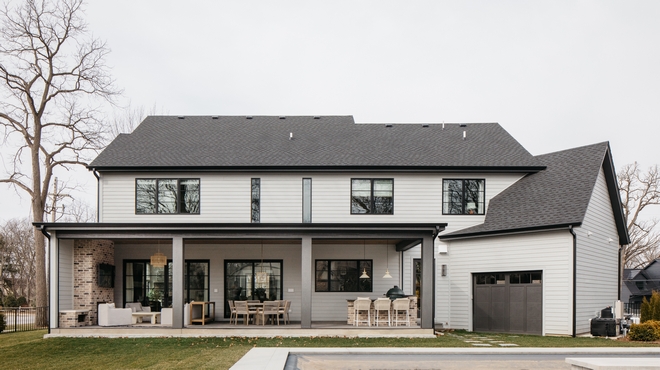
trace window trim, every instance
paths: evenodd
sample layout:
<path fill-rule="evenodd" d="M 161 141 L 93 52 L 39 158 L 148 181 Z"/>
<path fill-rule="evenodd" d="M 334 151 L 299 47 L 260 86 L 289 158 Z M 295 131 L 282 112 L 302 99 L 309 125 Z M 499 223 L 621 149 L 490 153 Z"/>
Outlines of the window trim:
<path fill-rule="evenodd" d="M 485 215 L 486 211 L 486 178 L 443 178 L 441 192 L 442 190 L 442 202 L 441 207 L 443 215 L 454 216 L 481 216 Z M 463 187 L 462 201 L 461 199 L 463 211 L 462 213 L 445 213 L 445 199 L 446 195 L 445 188 L 445 181 L 462 181 L 463 184 L 462 189 Z M 479 207 L 477 204 L 477 212 L 472 214 L 466 212 L 465 182 L 466 181 L 483 181 L 483 213 L 478 212 Z"/>
<path fill-rule="evenodd" d="M 373 271 L 374 270 L 373 259 L 314 259 L 314 291 L 320 293 L 373 293 L 374 286 Z M 369 280 L 371 280 L 371 289 L 368 291 L 362 291 L 358 290 L 354 291 L 336 291 L 330 290 L 331 285 L 330 272 L 330 267 L 332 264 L 332 262 L 346 262 L 344 261 L 357 262 L 358 268 L 358 282 L 359 282 L 361 271 L 359 270 L 360 262 L 370 262 L 370 270 L 367 271 L 370 277 Z M 318 290 L 317 285 L 318 280 L 317 278 L 318 274 L 317 267 L 318 262 L 327 262 L 329 267 L 328 274 L 328 278 L 324 280 L 320 280 L 327 282 L 328 290 Z M 359 283 L 357 286 L 359 287 Z"/>
<path fill-rule="evenodd" d="M 201 178 L 135 178 L 134 197 L 134 209 L 135 215 L 201 215 Z M 177 189 L 177 201 L 176 208 L 177 212 L 169 213 L 158 213 L 158 192 L 159 180 L 175 180 L 177 183 L 176 187 Z M 143 180 L 152 180 L 156 181 L 155 204 L 156 205 L 154 213 L 142 213 L 138 212 L 138 181 Z M 198 184 L 199 200 L 196 213 L 188 212 L 181 212 L 182 208 L 180 202 L 184 201 L 179 197 L 181 182 L 186 180 L 197 180 Z"/>
<path fill-rule="evenodd" d="M 349 200 L 350 215 L 394 215 L 394 178 L 351 178 L 351 186 Z M 389 213 L 377 213 L 373 212 L 357 213 L 353 212 L 353 184 L 354 180 L 366 180 L 370 181 L 371 186 L 370 191 L 370 205 L 371 209 L 375 209 L 374 202 L 374 180 L 387 180 L 391 181 L 392 187 L 392 208 L 391 206 L 392 211 Z"/>

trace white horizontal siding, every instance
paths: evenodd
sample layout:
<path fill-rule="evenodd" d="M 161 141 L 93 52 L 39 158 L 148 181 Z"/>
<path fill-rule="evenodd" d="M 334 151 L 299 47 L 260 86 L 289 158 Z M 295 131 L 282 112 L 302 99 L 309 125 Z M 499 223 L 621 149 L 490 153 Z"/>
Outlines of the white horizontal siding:
<path fill-rule="evenodd" d="M 589 319 L 595 317 L 597 312 L 608 306 L 613 306 L 618 294 L 618 273 L 619 269 L 618 260 L 619 239 L 611 205 L 604 173 L 601 167 L 582 226 L 576 229 L 577 238 L 576 299 L 576 318 L 577 334 L 590 332 Z"/>
<path fill-rule="evenodd" d="M 548 335 L 570 335 L 572 327 L 572 235 L 567 231 L 550 231 L 515 235 L 450 241 L 449 246 L 450 267 L 448 273 L 450 280 L 450 310 L 449 327 L 472 330 L 473 319 L 472 314 L 472 273 L 539 270 L 543 271 L 543 334 Z"/>
<path fill-rule="evenodd" d="M 59 253 L 58 258 L 58 270 L 59 274 L 58 278 L 59 296 L 59 310 L 70 310 L 74 309 L 73 298 L 73 278 L 74 274 L 73 255 L 73 240 L 67 239 L 60 239 L 58 242 Z"/>
<path fill-rule="evenodd" d="M 165 222 L 190 223 L 237 223 L 250 222 L 250 178 L 261 178 L 261 223 L 298 223 L 302 221 L 302 178 L 312 178 L 312 221 L 316 223 L 375 223 L 379 222 L 398 223 L 431 222 L 448 222 L 452 225 L 450 230 L 462 228 L 483 222 L 484 216 L 442 216 L 442 178 L 486 178 L 486 203 L 497 194 L 521 178 L 522 174 L 489 174 L 482 176 L 459 174 L 423 173 L 419 174 L 403 173 L 380 173 L 376 174 L 350 173 L 149 173 L 148 176 L 134 173 L 103 173 L 101 179 L 101 194 L 100 198 L 101 222 L 161 223 Z M 200 215 L 135 215 L 135 178 L 200 178 Z M 394 215 L 350 215 L 351 178 L 394 178 Z"/>

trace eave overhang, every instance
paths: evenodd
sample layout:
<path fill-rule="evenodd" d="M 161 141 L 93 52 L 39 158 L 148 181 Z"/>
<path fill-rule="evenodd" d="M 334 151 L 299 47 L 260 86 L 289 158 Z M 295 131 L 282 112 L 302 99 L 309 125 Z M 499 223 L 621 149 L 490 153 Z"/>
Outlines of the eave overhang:
<path fill-rule="evenodd" d="M 323 239 L 354 238 L 383 238 L 416 239 L 428 235 L 434 237 L 446 227 L 446 223 L 423 224 L 393 223 L 356 224 L 312 223 L 144 223 L 140 224 L 132 223 L 32 223 L 35 227 L 39 228 L 44 232 L 56 232 L 58 238 L 152 238 L 158 236 L 175 235 L 190 239 L 233 238 L 238 239 L 246 239 L 258 237 L 281 238 L 288 238 L 306 236 Z"/>
<path fill-rule="evenodd" d="M 522 228 L 481 231 L 460 233 L 460 231 L 445 235 L 437 236 L 441 240 L 454 240 L 493 236 L 501 236 L 506 235 L 528 233 L 540 231 L 563 230 L 567 230 L 572 227 L 577 227 L 581 226 L 581 222 L 576 223 L 571 223 L 539 226 Z"/>
<path fill-rule="evenodd" d="M 253 171 L 264 172 L 334 172 L 357 171 L 380 172 L 396 171 L 397 172 L 457 172 L 466 173 L 470 172 L 493 173 L 536 173 L 547 168 L 544 166 L 136 166 L 132 167 L 118 166 L 87 166 L 88 171 L 107 172 L 221 172 L 249 172 Z"/>

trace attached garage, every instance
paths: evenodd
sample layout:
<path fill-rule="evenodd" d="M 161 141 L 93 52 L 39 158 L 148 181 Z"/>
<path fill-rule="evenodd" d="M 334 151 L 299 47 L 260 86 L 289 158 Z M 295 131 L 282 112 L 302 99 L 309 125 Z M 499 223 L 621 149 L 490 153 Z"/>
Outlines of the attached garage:
<path fill-rule="evenodd" d="M 483 273 L 473 274 L 473 330 L 484 332 L 502 332 L 528 334 L 542 334 L 543 318 L 542 314 L 543 296 L 542 271 L 526 271 L 525 272 L 491 273 Z"/>

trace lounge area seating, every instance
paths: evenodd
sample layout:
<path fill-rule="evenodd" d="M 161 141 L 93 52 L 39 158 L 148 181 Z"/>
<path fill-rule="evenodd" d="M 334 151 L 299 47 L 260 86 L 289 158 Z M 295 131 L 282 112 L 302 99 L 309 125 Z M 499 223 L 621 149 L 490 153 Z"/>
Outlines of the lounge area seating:
<path fill-rule="evenodd" d="M 142 322 L 146 319 L 149 322 L 154 323 L 153 316 L 149 315 L 145 315 L 142 313 L 150 313 L 152 308 L 148 306 L 144 306 L 139 302 L 133 302 L 131 303 L 126 303 L 124 307 L 131 309 L 132 313 L 137 313 L 137 315 L 132 315 L 134 323 Z"/>
<path fill-rule="evenodd" d="M 132 321 L 132 310 L 129 308 L 116 308 L 114 303 L 108 303 L 104 304 L 99 304 L 98 309 L 98 326 L 118 326 L 131 325 Z"/>

